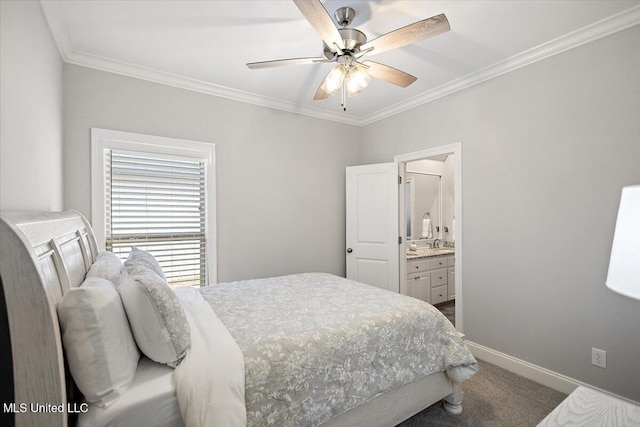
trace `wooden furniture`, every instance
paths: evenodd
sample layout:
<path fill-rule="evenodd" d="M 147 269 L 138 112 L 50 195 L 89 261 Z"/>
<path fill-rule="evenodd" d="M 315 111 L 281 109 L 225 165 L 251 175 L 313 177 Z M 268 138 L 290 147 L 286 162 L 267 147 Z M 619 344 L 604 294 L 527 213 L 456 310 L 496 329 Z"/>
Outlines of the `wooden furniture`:
<path fill-rule="evenodd" d="M 640 426 L 640 407 L 630 403 L 592 389 L 580 386 L 572 393 L 546 417 L 539 423 L 538 427 L 574 426 L 589 427 L 612 426 Z"/>
<path fill-rule="evenodd" d="M 66 408 L 78 402 L 71 394 L 73 383 L 66 370 L 56 308 L 62 297 L 70 288 L 79 286 L 97 255 L 96 241 L 88 222 L 77 212 L 69 211 L 60 213 L 15 213 L 3 212 L 0 216 L 0 267 L 10 329 L 14 379 L 14 399 L 15 403 L 61 405 Z M 392 426 L 444 398 L 444 409 L 453 414 L 461 412 L 462 391 L 460 385 L 451 381 L 444 372 L 438 372 L 379 396 L 328 421 L 326 426 Z M 15 426 L 63 427 L 73 421 L 67 412 L 16 412 Z"/>
<path fill-rule="evenodd" d="M 73 212 L 59 213 L 3 213 L 0 223 L 0 268 L 6 304 L 11 342 L 14 382 L 14 401 L 18 404 L 62 405 L 66 408 L 68 403 L 73 403 L 69 396 L 73 389 L 73 383 L 66 373 L 56 307 L 68 290 L 81 284 L 97 253 L 95 239 L 88 223 L 80 214 Z M 16 426 L 63 426 L 68 424 L 68 412 L 35 412 L 28 411 L 16 413 Z"/>
<path fill-rule="evenodd" d="M 455 299 L 455 272 L 454 270 L 455 256 L 449 255 L 411 259 L 407 261 L 407 276 L 406 280 L 407 295 L 420 299 L 434 305 Z"/>

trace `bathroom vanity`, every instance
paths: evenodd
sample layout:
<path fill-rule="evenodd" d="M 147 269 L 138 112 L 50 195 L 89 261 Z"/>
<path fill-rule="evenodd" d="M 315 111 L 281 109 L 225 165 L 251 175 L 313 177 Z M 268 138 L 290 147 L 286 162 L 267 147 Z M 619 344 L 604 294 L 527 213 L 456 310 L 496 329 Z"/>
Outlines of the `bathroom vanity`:
<path fill-rule="evenodd" d="M 455 253 L 453 249 L 445 248 L 441 249 L 420 249 L 407 252 L 407 270 L 406 285 L 407 295 L 420 299 L 434 305 L 449 301 L 455 299 Z"/>
<path fill-rule="evenodd" d="M 404 236 L 406 255 L 406 277 L 402 278 L 401 289 L 404 294 L 417 298 L 435 305 L 455 300 L 455 267 L 454 198 L 452 156 L 446 156 L 442 159 L 424 159 L 406 164 L 405 183 L 403 194 L 403 228 L 407 230 Z"/>

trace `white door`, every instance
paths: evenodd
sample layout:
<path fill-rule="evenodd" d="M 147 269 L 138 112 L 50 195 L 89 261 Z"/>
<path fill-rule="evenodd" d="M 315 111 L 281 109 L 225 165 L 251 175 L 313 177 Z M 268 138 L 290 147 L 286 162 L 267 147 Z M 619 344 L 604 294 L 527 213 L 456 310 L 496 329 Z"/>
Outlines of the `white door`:
<path fill-rule="evenodd" d="M 347 278 L 399 293 L 399 246 L 398 163 L 385 163 L 350 167 L 346 167 L 346 236 L 347 252 L 346 256 Z"/>

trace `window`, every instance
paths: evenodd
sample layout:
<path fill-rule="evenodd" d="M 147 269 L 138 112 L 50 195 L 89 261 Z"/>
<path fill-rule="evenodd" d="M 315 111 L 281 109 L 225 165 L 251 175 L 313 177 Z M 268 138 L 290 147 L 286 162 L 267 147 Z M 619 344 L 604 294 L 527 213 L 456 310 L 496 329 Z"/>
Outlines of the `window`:
<path fill-rule="evenodd" d="M 132 246 L 137 246 L 152 253 L 160 263 L 169 283 L 174 286 L 215 284 L 215 219 L 214 144 L 157 137 L 92 128 L 92 220 L 96 238 L 101 246 L 125 259 Z"/>

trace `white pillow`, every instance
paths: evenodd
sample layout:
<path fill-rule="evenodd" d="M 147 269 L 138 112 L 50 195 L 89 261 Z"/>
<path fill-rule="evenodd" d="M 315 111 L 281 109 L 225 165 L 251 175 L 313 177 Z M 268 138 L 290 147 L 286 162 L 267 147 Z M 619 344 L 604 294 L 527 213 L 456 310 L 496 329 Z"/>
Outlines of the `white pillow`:
<path fill-rule="evenodd" d="M 143 353 L 152 360 L 174 367 L 180 363 L 190 346 L 190 327 L 180 300 L 166 282 L 152 270 L 139 265 L 135 267 L 126 267 L 127 274 L 118 287 L 136 342 Z"/>
<path fill-rule="evenodd" d="M 95 261 L 90 268 L 85 277 L 96 277 L 106 279 L 108 280 L 117 286 L 120 280 L 123 269 L 123 264 L 118 256 L 111 252 L 103 251 L 98 254 Z"/>
<path fill-rule="evenodd" d="M 133 246 L 129 254 L 127 259 L 124 264 L 126 268 L 127 267 L 143 266 L 155 272 L 166 282 L 166 278 L 163 272 L 161 267 L 158 262 L 152 254 L 146 251 L 142 250 L 135 246 Z"/>
<path fill-rule="evenodd" d="M 62 332 L 62 339 L 70 371 L 78 387 L 88 402 L 104 407 L 108 406 L 115 402 L 129 386 L 134 378 L 140 354 L 133 338 L 121 299 L 114 285 L 108 280 L 89 276 L 80 287 L 69 290 L 64 296 L 57 309 Z"/>

